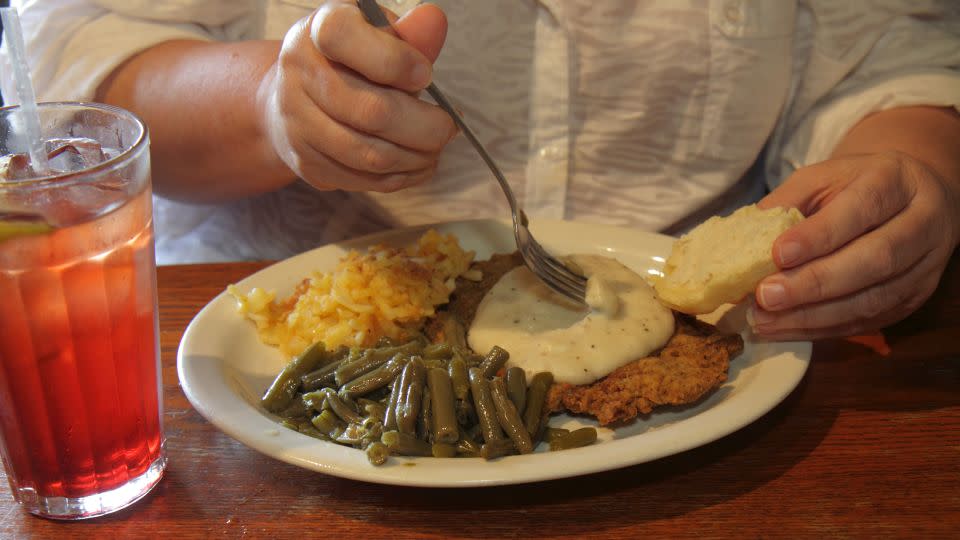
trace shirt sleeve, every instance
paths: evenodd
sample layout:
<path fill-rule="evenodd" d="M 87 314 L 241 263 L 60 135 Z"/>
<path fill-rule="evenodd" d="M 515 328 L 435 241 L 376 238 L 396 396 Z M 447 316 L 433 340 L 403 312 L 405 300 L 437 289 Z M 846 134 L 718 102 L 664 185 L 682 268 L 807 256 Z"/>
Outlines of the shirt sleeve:
<path fill-rule="evenodd" d="M 841 12 L 831 12 L 832 7 L 823 7 L 811 17 L 815 21 L 804 68 L 799 73 L 789 105 L 768 151 L 767 176 L 773 188 L 798 168 L 825 160 L 853 126 L 871 113 L 898 107 L 924 105 L 960 108 L 960 11 L 950 8 L 947 2 L 927 2 L 922 10 L 908 3 L 888 2 L 883 11 L 853 2 L 832 4 L 845 7 Z M 853 6 L 860 9 L 859 18 Z"/>
<path fill-rule="evenodd" d="M 252 11 L 249 2 L 206 2 L 202 0 L 165 0 L 156 2 L 109 0 L 58 0 L 57 2 L 41 1 L 22 1 L 19 10 L 29 64 L 38 101 L 91 100 L 102 81 L 118 66 L 136 54 L 165 41 L 185 39 L 209 41 L 228 39 L 238 25 L 247 24 Z M 10 75 L 10 63 L 5 44 L 0 50 L 0 60 L 5 68 L 0 73 L 0 88 L 7 103 L 16 103 L 15 87 Z M 210 6 L 223 8 L 215 12 Z"/>

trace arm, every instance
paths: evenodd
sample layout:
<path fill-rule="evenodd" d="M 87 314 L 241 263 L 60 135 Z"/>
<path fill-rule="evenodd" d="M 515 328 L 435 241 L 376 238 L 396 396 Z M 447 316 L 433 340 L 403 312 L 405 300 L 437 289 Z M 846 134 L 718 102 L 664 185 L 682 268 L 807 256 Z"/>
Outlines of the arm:
<path fill-rule="evenodd" d="M 456 130 L 443 110 L 418 99 L 414 93 L 430 81 L 430 63 L 438 55 L 446 27 L 442 12 L 431 6 L 420 7 L 395 24 L 403 39 L 368 25 L 352 2 L 332 0 L 289 30 L 283 42 L 257 41 L 230 43 L 171 41 L 154 46 L 119 66 L 100 86 L 97 98 L 132 110 L 142 116 L 151 129 L 155 191 L 160 195 L 193 202 L 218 202 L 277 189 L 299 177 L 320 189 L 391 191 L 421 182 L 431 177 L 440 151 Z"/>
<path fill-rule="evenodd" d="M 876 113 L 865 118 L 851 129 L 834 150 L 831 157 L 835 158 L 892 151 L 903 153 L 917 159 L 935 171 L 946 181 L 950 183 L 955 193 L 960 189 L 960 114 L 954 108 L 917 106 L 892 109 Z"/>
<path fill-rule="evenodd" d="M 764 280 L 757 289 L 757 308 L 750 314 L 757 332 L 777 339 L 807 339 L 877 330 L 904 318 L 918 308 L 933 293 L 948 261 L 960 238 L 960 117 L 955 108 L 900 107 L 872 114 L 854 126 L 841 140 L 828 160 L 798 170 L 761 202 L 761 206 L 797 206 L 809 218 L 780 236 L 774 246 L 774 260 L 783 271 Z"/>
<path fill-rule="evenodd" d="M 128 109 L 140 115 L 150 128 L 155 192 L 173 198 L 205 202 L 236 198 L 276 189 L 294 180 L 294 175 L 276 155 L 268 141 L 257 113 L 260 106 L 257 101 L 258 86 L 279 55 L 280 42 L 256 41 L 229 43 L 212 43 L 196 41 L 171 41 L 150 48 L 117 68 L 99 87 L 96 99 Z"/>

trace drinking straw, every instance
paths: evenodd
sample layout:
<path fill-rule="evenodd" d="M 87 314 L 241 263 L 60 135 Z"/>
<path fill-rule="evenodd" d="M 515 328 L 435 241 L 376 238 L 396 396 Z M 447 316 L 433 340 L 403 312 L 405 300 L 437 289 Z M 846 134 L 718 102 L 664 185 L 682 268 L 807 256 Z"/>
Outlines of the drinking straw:
<path fill-rule="evenodd" d="M 26 136 L 26 141 L 20 140 L 20 146 L 26 148 L 30 157 L 32 169 L 35 175 L 43 175 L 48 169 L 48 164 L 42 138 L 35 94 L 29 68 L 27 63 L 23 38 L 19 17 L 16 8 L 0 8 L 0 17 L 2 21 L 4 32 L 4 39 L 11 60 L 18 99 L 20 103 L 19 116 L 23 131 L 16 133 L 21 137 Z"/>

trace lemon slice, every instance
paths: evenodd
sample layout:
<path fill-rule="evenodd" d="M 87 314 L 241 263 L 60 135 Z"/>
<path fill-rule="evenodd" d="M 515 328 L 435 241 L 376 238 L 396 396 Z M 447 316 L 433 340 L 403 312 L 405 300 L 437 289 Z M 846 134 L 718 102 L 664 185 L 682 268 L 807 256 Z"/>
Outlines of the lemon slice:
<path fill-rule="evenodd" d="M 42 234 L 52 231 L 53 227 L 46 223 L 38 221 L 0 221 L 0 242 L 17 237 Z"/>

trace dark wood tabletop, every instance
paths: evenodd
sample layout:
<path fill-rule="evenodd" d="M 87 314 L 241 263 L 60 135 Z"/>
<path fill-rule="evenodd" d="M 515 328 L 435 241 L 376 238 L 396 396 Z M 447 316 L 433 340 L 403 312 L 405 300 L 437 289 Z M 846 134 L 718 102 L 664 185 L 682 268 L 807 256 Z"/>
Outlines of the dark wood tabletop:
<path fill-rule="evenodd" d="M 65 538 L 246 537 L 253 538 L 564 537 L 640 538 L 647 537 L 948 537 L 960 532 L 960 256 L 955 256 L 938 292 L 919 312 L 880 335 L 865 339 L 821 341 L 814 345 L 812 363 L 804 380 L 784 402 L 748 427 L 705 446 L 649 463 L 588 476 L 523 485 L 474 489 L 401 488 L 351 481 L 304 470 L 259 454 L 220 432 L 193 410 L 178 385 L 175 354 L 184 329 L 197 312 L 226 286 L 266 265 L 255 263 L 160 267 L 159 286 L 165 421 L 169 466 L 165 478 L 147 498 L 117 514 L 84 522 L 62 523 L 29 516 L 14 503 L 4 477 L 0 489 L 0 536 Z"/>

